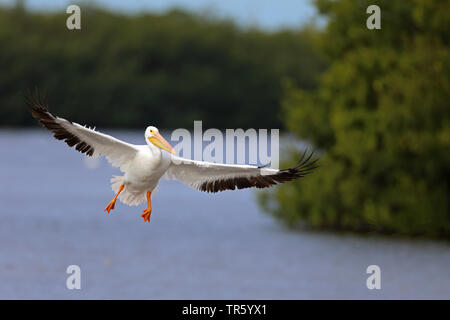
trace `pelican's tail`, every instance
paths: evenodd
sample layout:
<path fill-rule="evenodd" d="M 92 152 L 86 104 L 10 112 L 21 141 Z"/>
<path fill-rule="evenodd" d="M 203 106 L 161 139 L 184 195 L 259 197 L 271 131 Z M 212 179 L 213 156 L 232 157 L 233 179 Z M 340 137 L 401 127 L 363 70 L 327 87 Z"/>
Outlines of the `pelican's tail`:
<path fill-rule="evenodd" d="M 124 182 L 124 177 L 122 176 L 113 176 L 110 181 L 112 190 L 116 193 L 118 192 L 121 185 L 125 185 L 123 190 L 119 195 L 118 199 L 123 203 L 132 206 L 138 205 L 146 200 L 146 194 L 141 192 L 137 193 L 131 192 L 127 186 Z"/>

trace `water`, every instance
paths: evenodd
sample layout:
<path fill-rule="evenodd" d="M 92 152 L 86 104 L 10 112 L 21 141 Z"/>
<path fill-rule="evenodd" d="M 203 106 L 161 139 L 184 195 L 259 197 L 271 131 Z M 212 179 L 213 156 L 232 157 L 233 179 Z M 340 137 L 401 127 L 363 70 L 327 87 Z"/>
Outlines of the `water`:
<path fill-rule="evenodd" d="M 260 212 L 255 200 L 255 192 L 251 190 L 229 191 L 213 195 L 197 192 L 176 181 L 163 181 L 152 199 L 153 210 L 151 224 L 144 223 L 140 215 L 145 206 L 131 207 L 118 203 L 115 210 L 108 216 L 102 211 L 113 196 L 109 183 L 110 176 L 119 172 L 104 161 L 97 163 L 84 161 L 82 155 L 51 138 L 50 134 L 43 130 L 28 130 L 0 131 L 0 168 L 0 299 L 132 299 L 326 299 L 345 299 L 450 298 L 450 246 L 441 242 L 401 240 L 388 238 L 287 231 L 269 216 Z M 68 290 L 66 286 L 66 267 L 73 264 L 81 267 L 82 290 Z M 373 264 L 381 267 L 381 290 L 368 290 L 366 286 L 366 267 Z M 115 132 L 116 137 L 135 143 L 143 142 L 143 133 Z"/>

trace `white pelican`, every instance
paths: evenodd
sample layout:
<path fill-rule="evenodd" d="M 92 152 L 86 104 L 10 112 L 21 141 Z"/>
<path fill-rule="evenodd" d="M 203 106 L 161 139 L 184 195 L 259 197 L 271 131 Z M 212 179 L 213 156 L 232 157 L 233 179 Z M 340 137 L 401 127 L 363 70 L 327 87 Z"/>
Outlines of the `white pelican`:
<path fill-rule="evenodd" d="M 146 200 L 148 205 L 141 215 L 145 221 L 150 222 L 151 209 L 151 196 L 161 177 L 165 174 L 167 179 L 176 179 L 200 191 L 215 192 L 253 187 L 264 188 L 280 183 L 286 182 L 304 176 L 316 167 L 316 160 L 311 159 L 312 153 L 308 156 L 304 153 L 298 165 L 292 168 L 281 170 L 255 166 L 243 165 L 220 164 L 187 159 L 176 156 L 175 151 L 154 126 L 147 127 L 145 133 L 146 145 L 135 145 L 120 140 L 92 129 L 53 115 L 48 110 L 47 96 L 42 100 L 37 89 L 35 96 L 29 89 L 27 100 L 32 116 L 36 119 L 46 128 L 53 132 L 56 139 L 63 140 L 71 147 L 88 156 L 105 156 L 112 165 L 120 168 L 124 175 L 111 178 L 112 189 L 115 193 L 114 197 L 104 210 L 108 213 L 114 209 L 117 199 L 128 205 L 137 205 Z"/>

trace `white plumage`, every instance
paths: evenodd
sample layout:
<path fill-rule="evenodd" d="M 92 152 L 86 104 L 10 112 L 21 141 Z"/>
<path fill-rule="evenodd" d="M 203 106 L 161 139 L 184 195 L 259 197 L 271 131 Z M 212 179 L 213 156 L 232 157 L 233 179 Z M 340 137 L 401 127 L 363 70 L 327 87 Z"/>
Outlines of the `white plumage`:
<path fill-rule="evenodd" d="M 220 164 L 202 161 L 191 160 L 171 155 L 171 164 L 166 173 L 166 178 L 170 180 L 178 180 L 195 189 L 202 191 L 209 191 L 207 190 L 203 190 L 202 186 L 207 183 L 212 183 L 233 178 L 249 178 L 277 174 L 279 170 L 261 167 L 246 165 L 240 165 Z"/>
<path fill-rule="evenodd" d="M 35 96 L 29 91 L 27 102 L 33 117 L 40 121 L 42 125 L 53 132 L 56 139 L 63 140 L 71 147 L 89 156 L 105 156 L 112 165 L 117 167 L 125 174 L 121 176 L 115 176 L 111 179 L 112 189 L 117 194 L 104 211 L 108 212 L 113 209 L 117 199 L 128 205 L 137 205 L 143 202 L 147 196 L 148 206 L 142 215 L 145 221 L 150 221 L 151 205 L 151 194 L 155 189 L 161 177 L 165 174 L 167 179 L 176 179 L 197 190 L 209 192 L 215 192 L 253 187 L 262 188 L 292 180 L 303 176 L 316 167 L 316 160 L 311 160 L 312 153 L 307 158 L 305 152 L 297 167 L 281 170 L 254 166 L 221 164 L 192 160 L 179 157 L 175 155 L 173 149 L 165 139 L 159 134 L 158 129 L 152 126 L 148 127 L 145 132 L 146 145 L 136 145 L 124 142 L 106 134 L 101 133 L 92 129 L 53 115 L 47 109 L 47 98 L 42 100 L 37 90 Z"/>

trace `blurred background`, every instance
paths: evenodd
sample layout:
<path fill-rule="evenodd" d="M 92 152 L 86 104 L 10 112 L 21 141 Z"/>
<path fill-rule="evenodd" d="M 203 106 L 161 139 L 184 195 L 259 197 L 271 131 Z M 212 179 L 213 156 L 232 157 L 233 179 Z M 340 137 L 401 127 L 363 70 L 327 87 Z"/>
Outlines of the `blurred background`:
<path fill-rule="evenodd" d="M 68 1 L 27 0 L 7 1 L 0 1 L 0 180 L 0 299 L 88 298 L 111 299 L 303 299 L 450 298 L 450 220 L 449 199 L 450 163 L 450 99 L 449 2 L 422 0 L 405 1 L 323 0 L 305 1 L 283 0 L 275 2 L 250 0 L 94 1 L 77 2 L 81 9 L 81 30 L 66 29 Z M 210 195 L 197 192 L 177 182 L 163 181 L 153 200 L 152 223 L 142 223 L 141 208 L 118 204 L 114 212 L 106 217 L 102 211 L 112 196 L 108 178 L 118 172 L 102 160 L 86 159 L 37 126 L 24 104 L 24 92 L 35 85 L 48 92 L 50 109 L 57 115 L 91 126 L 133 143 L 142 144 L 144 128 L 151 124 L 165 130 L 169 138 L 171 130 L 181 127 L 192 129 L 194 120 L 203 120 L 203 128 L 281 128 L 284 144 L 280 159 L 286 167 L 296 162 L 305 144 L 318 151 L 321 167 L 308 177 L 262 192 L 247 190 Z M 66 267 L 72 264 L 81 266 L 82 290 L 66 290 Z M 366 267 L 377 264 L 381 269 L 381 290 L 366 289 Z M 368 30 L 366 8 L 374 3 L 381 8 L 381 30 Z"/>

